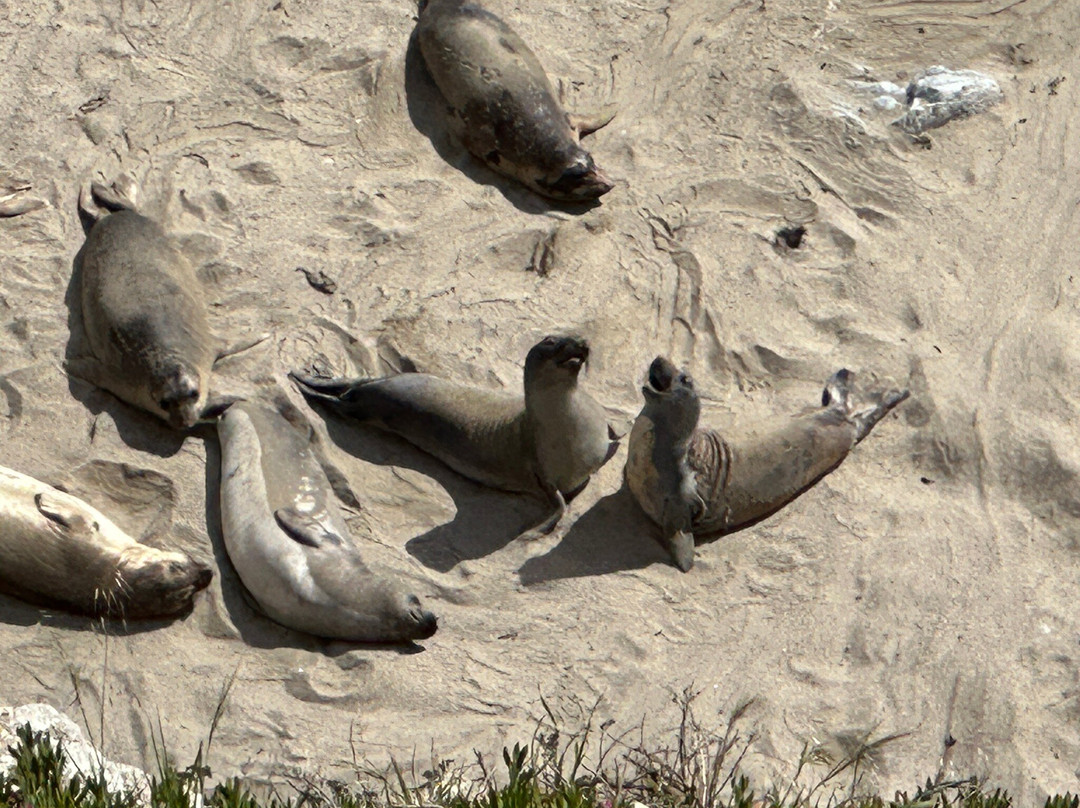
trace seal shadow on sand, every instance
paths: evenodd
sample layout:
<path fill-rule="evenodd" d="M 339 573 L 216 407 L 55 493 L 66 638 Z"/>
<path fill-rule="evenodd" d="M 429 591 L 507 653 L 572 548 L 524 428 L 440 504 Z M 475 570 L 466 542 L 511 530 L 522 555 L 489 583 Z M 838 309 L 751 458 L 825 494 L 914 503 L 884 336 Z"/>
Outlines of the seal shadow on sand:
<path fill-rule="evenodd" d="M 636 503 L 625 481 L 619 490 L 600 499 L 574 522 L 558 545 L 546 554 L 527 560 L 517 572 L 522 585 L 531 586 L 558 579 L 592 576 L 645 568 L 655 563 L 669 564 L 668 553 L 660 546 L 658 529 Z"/>
<path fill-rule="evenodd" d="M 86 381 L 67 374 L 69 392 L 96 417 L 103 411 L 110 415 L 122 440 L 129 448 L 163 457 L 170 457 L 178 452 L 189 433 L 172 429 L 154 416 L 122 401 L 110 393 Z M 81 291 L 82 264 L 85 245 L 85 240 L 72 262 L 71 278 L 65 296 L 68 315 L 67 321 L 69 336 L 65 351 L 65 362 L 90 353 L 85 337 L 82 314 Z"/>
<path fill-rule="evenodd" d="M 421 653 L 425 648 L 415 642 L 401 644 L 353 643 L 340 640 L 326 640 L 281 626 L 262 613 L 246 590 L 228 555 L 221 530 L 220 492 L 221 488 L 221 449 L 216 437 L 209 437 L 213 429 L 204 426 L 207 436 L 205 441 L 206 521 L 208 538 L 211 544 L 216 570 L 217 585 L 220 589 L 223 607 L 241 639 L 248 646 L 265 649 L 287 647 L 324 654 L 329 657 L 337 657 L 355 649 L 391 650 L 401 654 Z"/>
<path fill-rule="evenodd" d="M 19 599 L 0 591 L 0 623 L 26 627 L 37 625 L 67 630 L 87 631 L 112 636 L 129 636 L 154 631 L 185 619 L 191 614 L 192 608 L 171 617 L 127 622 L 121 619 L 94 617 L 67 612 L 44 604 L 40 605 Z"/>
<path fill-rule="evenodd" d="M 405 59 L 405 93 L 408 112 L 413 125 L 430 140 L 435 150 L 442 159 L 478 184 L 494 186 L 513 206 L 526 213 L 538 214 L 555 210 L 573 214 L 584 213 L 600 205 L 600 200 L 577 203 L 561 202 L 541 197 L 519 183 L 492 170 L 472 155 L 451 135 L 445 111 L 450 108 L 427 69 L 420 51 L 415 27 L 408 42 Z"/>
<path fill-rule="evenodd" d="M 317 406 L 332 441 L 345 452 L 373 465 L 401 467 L 415 471 L 436 481 L 454 501 L 456 513 L 452 521 L 438 525 L 425 533 L 406 542 L 406 551 L 428 568 L 442 573 L 449 572 L 461 562 L 485 557 L 501 549 L 543 517 L 544 505 L 538 497 L 501 491 L 472 482 L 401 438 L 371 426 L 348 423 Z"/>

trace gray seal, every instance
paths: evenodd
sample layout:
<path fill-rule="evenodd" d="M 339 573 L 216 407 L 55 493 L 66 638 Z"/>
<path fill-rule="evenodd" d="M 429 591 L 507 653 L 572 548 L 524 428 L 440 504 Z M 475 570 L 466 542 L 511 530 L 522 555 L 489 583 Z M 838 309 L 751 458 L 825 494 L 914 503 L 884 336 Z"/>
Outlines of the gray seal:
<path fill-rule="evenodd" d="M 94 184 L 93 199 L 115 212 L 104 214 L 83 202 L 83 211 L 96 218 L 81 252 L 80 299 L 83 329 L 91 354 L 67 360 L 68 373 L 105 389 L 125 401 L 158 416 L 176 428 L 191 428 L 202 416 L 207 406 L 209 379 L 217 354 L 201 286 L 188 259 L 179 251 L 157 222 L 136 212 L 130 199 L 115 185 L 110 189 Z"/>
<path fill-rule="evenodd" d="M 553 507 L 549 516 L 520 536 L 530 540 L 553 531 L 563 516 L 567 504 L 586 487 L 592 474 L 613 456 L 619 445 L 600 404 L 579 386 L 579 373 L 589 357 L 589 344 L 578 336 L 547 336 L 529 350 L 524 367 L 524 395 L 477 388 L 425 373 L 406 373 L 377 379 L 325 380 L 299 373 L 290 374 L 307 398 L 322 402 L 343 416 L 370 423 L 397 434 L 466 477 L 492 488 L 543 496 Z"/>
<path fill-rule="evenodd" d="M 193 597 L 211 582 L 212 570 L 182 553 L 162 550 L 138 543 L 98 510 L 78 498 L 21 473 L 0 466 L 0 589 L 21 599 L 38 604 L 55 605 L 77 613 L 128 619 L 158 618 L 179 615 L 191 608 Z"/>
<path fill-rule="evenodd" d="M 450 128 L 469 152 L 498 172 L 522 183 L 540 195 L 562 201 L 579 202 L 596 199 L 612 189 L 613 183 L 597 168 L 590 154 L 579 143 L 580 137 L 605 126 L 615 114 L 611 109 L 590 117 L 569 115 L 560 105 L 544 69 L 531 49 L 504 21 L 473 0 L 430 0 L 420 12 L 416 35 L 424 62 L 450 108 Z"/>
<path fill-rule="evenodd" d="M 221 516 L 226 551 L 243 584 L 266 615 L 281 625 L 320 637 L 359 642 L 406 642 L 431 637 L 437 629 L 437 617 L 422 608 L 419 599 L 388 579 L 377 575 L 365 565 L 337 504 L 311 428 L 291 405 L 278 401 L 274 407 L 248 402 L 234 403 L 219 420 L 218 429 L 222 449 Z"/>
<path fill-rule="evenodd" d="M 829 379 L 823 393 L 821 408 L 781 420 L 741 439 L 729 440 L 710 428 L 698 428 L 700 402 L 690 376 L 678 370 L 667 358 L 657 357 L 650 366 L 648 382 L 642 389 L 646 401 L 632 428 L 624 479 L 642 509 L 662 528 L 662 540 L 679 569 L 687 571 L 693 566 L 695 538 L 707 539 L 745 527 L 777 511 L 831 472 L 888 412 L 909 396 L 908 391 L 880 391 L 870 396 L 873 403 L 856 410 L 851 391 L 853 373 L 840 369 Z"/>

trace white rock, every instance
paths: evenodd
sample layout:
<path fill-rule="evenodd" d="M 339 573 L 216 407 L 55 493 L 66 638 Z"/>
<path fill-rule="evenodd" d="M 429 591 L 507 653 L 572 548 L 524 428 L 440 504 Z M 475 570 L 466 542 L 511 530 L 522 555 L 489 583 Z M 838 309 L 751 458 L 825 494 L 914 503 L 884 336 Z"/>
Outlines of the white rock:
<path fill-rule="evenodd" d="M 18 741 L 17 730 L 28 723 L 34 732 L 46 732 L 54 744 L 58 741 L 63 742 L 66 759 L 63 775 L 66 780 L 77 774 L 87 776 L 103 770 L 108 788 L 112 791 L 121 792 L 127 790 L 134 791 L 141 804 L 149 803 L 149 781 L 146 773 L 137 768 L 105 759 L 100 753 L 84 736 L 81 730 L 72 720 L 49 705 L 39 703 L 15 707 L 0 707 L 0 774 L 7 774 L 15 767 L 15 760 L 8 752 L 8 748 L 16 745 Z"/>

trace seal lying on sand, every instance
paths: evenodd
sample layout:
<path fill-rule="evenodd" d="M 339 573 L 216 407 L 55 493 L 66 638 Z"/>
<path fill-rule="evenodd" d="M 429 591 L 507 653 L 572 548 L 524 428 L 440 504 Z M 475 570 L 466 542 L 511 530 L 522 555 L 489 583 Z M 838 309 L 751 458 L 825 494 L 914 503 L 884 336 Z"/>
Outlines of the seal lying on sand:
<path fill-rule="evenodd" d="M 115 212 L 105 215 L 82 199 L 79 206 L 95 220 L 82 251 L 81 278 L 81 304 L 83 328 L 92 356 L 68 359 L 68 372 L 110 392 L 125 401 L 154 414 L 177 428 L 189 428 L 197 422 L 207 406 L 209 376 L 217 355 L 209 325 L 203 291 L 187 258 L 179 251 L 157 223 L 135 211 L 129 194 L 116 184 L 112 189 L 96 184 L 91 188 L 94 201 Z"/>
<path fill-rule="evenodd" d="M 160 550 L 136 542 L 105 516 L 81 500 L 30 477 L 6 468 L 0 468 L 0 589 L 30 602 L 56 605 L 79 613 L 130 619 L 176 616 L 190 608 L 194 594 L 208 586 L 213 574 L 208 567 L 180 553 Z"/>
<path fill-rule="evenodd" d="M 488 164 L 492 169 L 522 183 L 543 196 L 558 200 L 578 202 L 594 199 L 610 191 L 613 185 L 598 169 L 589 153 L 580 146 L 579 138 L 606 125 L 615 114 L 611 110 L 591 118 L 569 115 L 563 110 L 540 63 L 528 46 L 504 21 L 472 0 L 430 0 L 420 12 L 417 35 L 424 62 L 450 108 L 451 129 L 468 151 Z"/>
<path fill-rule="evenodd" d="M 822 408 L 782 420 L 733 443 L 710 428 L 697 428 L 701 406 L 691 378 L 663 357 L 657 357 L 650 366 L 648 382 L 642 389 L 646 402 L 632 429 L 624 479 L 643 510 L 662 527 L 662 539 L 677 566 L 685 572 L 693 566 L 695 537 L 707 538 L 742 528 L 775 512 L 832 471 L 890 410 L 908 397 L 908 391 L 893 390 L 875 395 L 876 403 L 856 411 L 851 398 L 852 373 L 840 370 L 829 379 L 823 394 Z"/>
<path fill-rule="evenodd" d="M 231 561 L 246 588 L 269 617 L 284 626 L 319 636 L 360 642 L 400 642 L 428 638 L 436 632 L 437 618 L 422 608 L 416 595 L 408 594 L 391 581 L 379 578 L 364 564 L 332 495 L 330 482 L 313 448 L 311 427 L 285 402 L 275 408 L 243 402 L 232 405 L 219 420 L 218 430 L 222 448 L 221 508 L 224 542 Z"/>
<path fill-rule="evenodd" d="M 524 372 L 524 395 L 480 389 L 424 373 L 405 373 L 380 379 L 324 380 L 298 373 L 291 374 L 306 397 L 324 402 L 341 415 L 372 423 L 397 434 L 437 458 L 462 475 L 488 486 L 510 491 L 544 495 L 552 505 L 552 514 L 520 537 L 531 540 L 554 530 L 570 501 L 586 487 L 591 475 L 613 456 L 619 446 L 601 406 L 578 385 L 578 375 L 589 355 L 589 346 L 583 338 L 547 336 L 528 352 Z"/>

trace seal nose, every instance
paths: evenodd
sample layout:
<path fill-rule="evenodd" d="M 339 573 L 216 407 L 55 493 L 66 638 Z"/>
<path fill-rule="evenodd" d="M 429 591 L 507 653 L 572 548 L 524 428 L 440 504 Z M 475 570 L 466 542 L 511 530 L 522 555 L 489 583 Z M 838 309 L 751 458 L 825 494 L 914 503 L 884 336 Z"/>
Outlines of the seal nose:
<path fill-rule="evenodd" d="M 433 613 L 426 611 L 421 611 L 417 616 L 417 639 L 428 639 L 436 633 L 438 626 L 438 622 L 437 618 Z"/>
<path fill-rule="evenodd" d="M 209 567 L 200 564 L 197 569 L 194 582 L 195 591 L 200 591 L 208 586 L 213 577 L 213 572 Z"/>
<path fill-rule="evenodd" d="M 666 392 L 671 386 L 677 373 L 677 369 L 671 361 L 665 357 L 661 356 L 657 356 L 650 365 L 649 372 L 649 383 L 657 392 Z"/>

